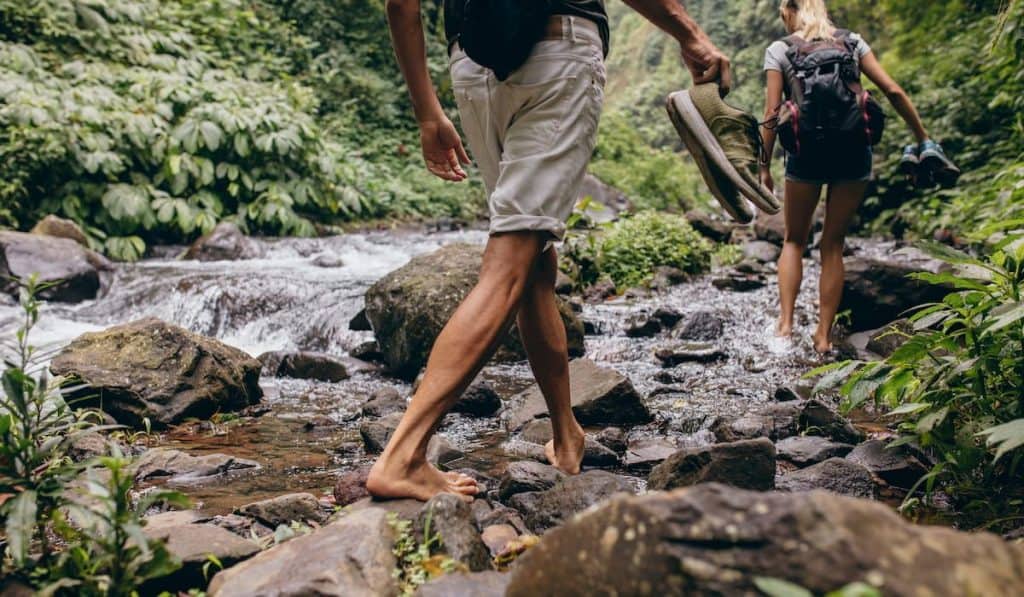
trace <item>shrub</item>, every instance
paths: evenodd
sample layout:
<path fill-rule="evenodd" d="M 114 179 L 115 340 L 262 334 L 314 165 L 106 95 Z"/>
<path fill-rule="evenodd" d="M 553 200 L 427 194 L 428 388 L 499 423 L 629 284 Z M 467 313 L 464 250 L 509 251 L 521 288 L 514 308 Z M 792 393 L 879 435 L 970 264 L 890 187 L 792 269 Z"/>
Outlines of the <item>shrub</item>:
<path fill-rule="evenodd" d="M 923 306 L 911 319 L 914 331 L 890 357 L 880 362 L 848 362 L 833 366 L 819 384 L 822 388 L 840 384 L 847 411 L 869 400 L 889 410 L 901 436 L 893 444 L 914 443 L 937 456 L 934 468 L 923 480 L 928 490 L 940 485 L 968 507 L 993 514 L 1006 505 L 1019 509 L 1024 500 L 1021 471 L 1024 449 L 1024 234 L 1007 237 L 987 261 L 933 243 L 921 245 L 931 254 L 962 269 L 963 273 L 915 274 L 923 282 L 947 285 L 957 290 L 940 303 Z"/>
<path fill-rule="evenodd" d="M 666 266 L 678 268 L 689 273 L 699 273 L 709 270 L 713 245 L 693 229 L 684 217 L 647 211 L 618 221 L 611 225 L 598 241 L 596 262 L 598 271 L 611 278 L 619 289 L 645 284 L 650 281 L 657 267 Z"/>

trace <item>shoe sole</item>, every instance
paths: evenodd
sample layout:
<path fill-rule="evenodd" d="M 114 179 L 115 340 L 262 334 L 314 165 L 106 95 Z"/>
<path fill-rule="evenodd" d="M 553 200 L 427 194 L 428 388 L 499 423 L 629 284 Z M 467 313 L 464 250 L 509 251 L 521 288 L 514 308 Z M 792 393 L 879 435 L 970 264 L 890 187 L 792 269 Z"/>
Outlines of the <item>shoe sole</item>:
<path fill-rule="evenodd" d="M 921 168 L 925 170 L 929 174 L 928 178 L 937 182 L 942 186 L 948 188 L 955 185 L 960 175 L 960 171 L 938 155 L 926 155 L 921 158 L 920 162 Z"/>
<path fill-rule="evenodd" d="M 705 183 L 713 195 L 726 212 L 736 221 L 742 224 L 747 224 L 753 220 L 754 215 L 744 199 L 737 194 L 733 200 L 729 198 L 719 184 L 718 178 L 712 171 L 713 166 L 709 161 L 704 148 L 696 138 L 680 114 L 674 100 L 675 96 L 687 92 L 678 92 L 669 96 L 666 107 L 670 118 L 677 132 L 683 141 L 701 173 Z M 727 178 L 724 173 L 717 169 L 723 178 Z"/>
<path fill-rule="evenodd" d="M 779 203 L 768 189 L 756 188 L 751 186 L 728 159 L 715 136 L 709 128 L 691 98 L 688 91 L 680 91 L 669 96 L 668 103 L 670 116 L 674 111 L 676 115 L 673 120 L 677 125 L 677 130 L 683 128 L 688 129 L 689 133 L 713 165 L 735 186 L 742 196 L 749 200 L 759 209 L 769 214 L 777 214 L 781 208 Z M 680 131 L 681 136 L 686 136 Z"/>

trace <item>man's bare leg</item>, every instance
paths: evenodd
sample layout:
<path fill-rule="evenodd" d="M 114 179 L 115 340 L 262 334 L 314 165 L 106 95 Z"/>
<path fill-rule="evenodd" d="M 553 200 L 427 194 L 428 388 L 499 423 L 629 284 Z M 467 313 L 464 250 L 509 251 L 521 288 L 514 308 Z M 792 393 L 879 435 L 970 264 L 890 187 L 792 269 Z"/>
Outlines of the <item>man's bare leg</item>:
<path fill-rule="evenodd" d="M 545 446 L 545 453 L 551 464 L 568 474 L 579 474 L 584 448 L 584 433 L 572 413 L 569 384 L 567 336 L 556 304 L 555 287 L 557 272 L 557 253 L 553 247 L 539 257 L 529 288 L 525 292 L 518 316 L 518 326 L 532 370 L 548 406 L 555 438 Z"/>
<path fill-rule="evenodd" d="M 443 473 L 426 461 L 426 448 L 440 421 L 472 381 L 491 355 L 518 310 L 536 261 L 546 241 L 546 234 L 536 232 L 516 232 L 492 236 L 485 251 L 479 282 L 458 308 L 436 340 L 427 364 L 425 375 L 404 416 L 381 456 L 371 469 L 367 482 L 367 490 L 376 497 L 428 499 L 439 493 L 455 493 L 470 501 L 479 489 L 470 477 Z"/>

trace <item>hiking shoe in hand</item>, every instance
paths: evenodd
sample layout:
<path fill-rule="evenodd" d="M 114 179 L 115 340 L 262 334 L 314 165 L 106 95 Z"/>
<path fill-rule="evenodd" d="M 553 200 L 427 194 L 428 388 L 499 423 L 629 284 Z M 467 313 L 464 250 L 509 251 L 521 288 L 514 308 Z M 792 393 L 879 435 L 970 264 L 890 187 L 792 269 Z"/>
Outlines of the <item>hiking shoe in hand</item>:
<path fill-rule="evenodd" d="M 940 144 L 930 139 L 921 143 L 919 151 L 920 161 L 920 170 L 927 172 L 929 178 L 937 181 L 944 187 L 948 188 L 955 185 L 961 173 L 960 169 L 946 156 Z"/>
<path fill-rule="evenodd" d="M 899 172 L 912 184 L 916 184 L 918 169 L 920 161 L 918 149 L 918 145 L 914 144 L 910 144 L 905 147 L 899 163 Z"/>
<path fill-rule="evenodd" d="M 673 93 L 668 100 L 668 111 L 678 131 L 699 165 L 702 158 L 697 156 L 703 153 L 703 161 L 713 165 L 738 192 L 760 209 L 770 214 L 778 213 L 780 205 L 774 194 L 760 183 L 758 162 L 763 148 L 756 118 L 744 111 L 729 105 L 720 97 L 718 83 L 711 83 L 696 86 L 689 90 Z M 702 168 L 705 180 L 711 187 L 709 172 Z"/>

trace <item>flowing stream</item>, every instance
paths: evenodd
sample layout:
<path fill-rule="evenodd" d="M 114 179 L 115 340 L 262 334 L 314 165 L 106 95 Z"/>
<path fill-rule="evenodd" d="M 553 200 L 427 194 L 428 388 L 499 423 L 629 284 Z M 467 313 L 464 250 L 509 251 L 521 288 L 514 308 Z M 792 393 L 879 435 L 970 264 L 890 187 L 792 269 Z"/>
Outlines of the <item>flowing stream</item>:
<path fill-rule="evenodd" d="M 264 240 L 268 253 L 259 260 L 203 263 L 177 260 L 171 247 L 161 252 L 167 256 L 119 266 L 101 298 L 73 306 L 47 304 L 33 339 L 37 346 L 60 346 L 83 333 L 146 317 L 156 317 L 221 340 L 256 356 L 268 350 L 315 350 L 340 355 L 373 338 L 371 333 L 349 331 L 348 322 L 362 308 L 364 292 L 373 282 L 416 256 L 452 242 L 484 243 L 484 231 L 434 233 L 399 231 L 356 233 L 329 238 Z M 773 276 L 766 287 L 745 293 L 718 290 L 711 284 L 712 274 L 655 295 L 614 300 L 584 307 L 582 317 L 601 332 L 586 338 L 586 355 L 603 365 L 616 368 L 631 379 L 656 415 L 654 423 L 630 431 L 630 439 L 659 435 L 690 444 L 709 441 L 707 426 L 716 415 L 736 416 L 763 404 L 777 386 L 794 382 L 815 363 L 808 340 L 813 320 L 818 265 L 809 260 L 798 315 L 800 325 L 795 346 L 778 346 L 770 331 L 777 308 Z M 336 474 L 372 461 L 363 451 L 358 431 L 360 407 L 370 394 L 386 385 L 409 395 L 409 385 L 373 372 L 363 372 L 337 384 L 265 377 L 261 381 L 269 413 L 259 417 L 214 424 L 205 421 L 161 433 L 154 443 L 183 449 L 195 454 L 219 452 L 260 461 L 262 470 L 181 488 L 210 513 L 224 513 L 245 502 L 296 491 L 329 492 Z M 715 343 L 729 358 L 710 364 L 684 364 L 670 370 L 672 381 L 657 375 L 664 370 L 652 352 L 669 338 L 632 339 L 624 331 L 631 316 L 665 306 L 686 313 L 709 310 L 725 319 L 724 335 Z M 508 459 L 499 446 L 507 438 L 498 417 L 478 418 L 452 414 L 440 431 L 467 455 L 462 464 L 496 475 Z M 484 375 L 505 399 L 530 385 L 530 370 L 523 364 L 488 366 Z M 0 309 L 0 331 L 8 338 L 17 323 L 17 308 L 3 305 Z"/>

